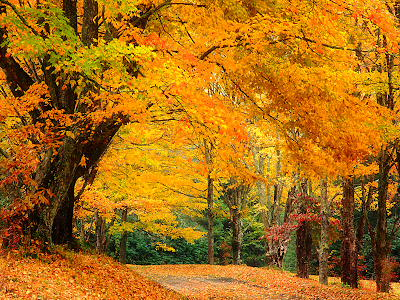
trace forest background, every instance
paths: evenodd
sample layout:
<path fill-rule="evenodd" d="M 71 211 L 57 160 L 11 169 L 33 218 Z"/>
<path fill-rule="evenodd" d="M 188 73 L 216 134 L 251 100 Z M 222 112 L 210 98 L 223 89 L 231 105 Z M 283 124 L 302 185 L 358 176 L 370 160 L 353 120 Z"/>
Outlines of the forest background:
<path fill-rule="evenodd" d="M 379 292 L 389 292 L 399 256 L 399 174 L 400 164 L 398 118 L 398 71 L 400 2 L 392 1 L 257 1 L 206 0 L 202 1 L 100 1 L 0 1 L 0 65 L 1 69 L 0 152 L 3 248 L 11 249 L 38 240 L 42 245 L 65 244 L 71 248 L 93 246 L 98 253 L 109 253 L 124 263 L 175 263 L 187 262 L 287 266 L 303 278 L 316 271 L 316 256 L 320 283 L 327 283 L 328 269 L 340 276 L 343 283 L 355 288 L 361 276 L 374 277 Z"/>

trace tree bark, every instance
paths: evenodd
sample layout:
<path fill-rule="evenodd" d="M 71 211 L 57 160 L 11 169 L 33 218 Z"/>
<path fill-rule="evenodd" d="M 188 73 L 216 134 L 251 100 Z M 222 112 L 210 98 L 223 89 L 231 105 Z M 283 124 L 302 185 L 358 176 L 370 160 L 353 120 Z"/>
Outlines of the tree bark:
<path fill-rule="evenodd" d="M 76 179 L 74 179 L 71 183 L 64 201 L 60 206 L 55 217 L 52 228 L 52 242 L 56 244 L 67 244 L 70 248 L 74 248 L 75 245 L 72 233 L 73 231 L 73 221 L 72 223 L 74 208 L 75 198 L 74 194 L 74 190 Z"/>
<path fill-rule="evenodd" d="M 268 244 L 267 260 L 271 266 L 273 265 L 279 268 L 283 268 L 283 261 L 285 257 L 288 247 L 290 240 L 291 231 L 287 230 L 289 231 L 282 232 L 279 239 L 272 238 L 268 238 L 267 242 Z M 296 190 L 296 186 L 293 186 L 288 192 L 288 197 L 286 203 L 285 211 L 284 215 L 283 224 L 291 225 L 290 215 L 293 211 L 293 202 L 295 199 Z"/>
<path fill-rule="evenodd" d="M 374 187 L 370 186 L 368 192 L 367 194 L 364 185 L 362 181 L 361 185 L 362 193 L 362 204 L 361 215 L 359 220 L 357 224 L 356 239 L 356 251 L 357 253 L 361 252 L 363 239 L 364 231 L 367 219 L 367 214 L 370 208 L 371 202 L 372 202 L 373 188 Z"/>
<path fill-rule="evenodd" d="M 85 114 L 92 110 L 98 110 L 99 106 L 90 108 L 80 104 L 73 88 L 65 82 L 65 75 L 62 71 L 56 72 L 50 61 L 49 54 L 42 61 L 43 78 L 49 90 L 50 100 L 44 104 L 40 104 L 40 109 L 35 109 L 30 113 L 33 126 L 46 121 L 38 118 L 40 113 L 55 109 L 63 112 L 70 117 L 79 112 L 72 125 L 64 129 L 76 136 L 73 138 L 68 136 L 56 141 L 61 145 L 56 149 L 50 149 L 45 153 L 40 153 L 42 160 L 37 164 L 36 172 L 33 176 L 37 184 L 31 193 L 44 190 L 48 192 L 47 196 L 49 203 L 37 205 L 30 213 L 25 227 L 30 229 L 32 236 L 51 243 L 64 244 L 71 244 L 73 240 L 72 234 L 73 210 L 75 202 L 74 195 L 74 189 L 76 180 L 87 173 L 90 168 L 97 164 L 106 151 L 111 140 L 122 124 L 128 121 L 128 117 L 121 115 L 112 115 L 94 124 L 88 119 L 84 120 Z M 6 43 L 3 43 L 7 33 L 7 29 L 3 27 L 0 31 L 0 42 L 4 46 L 0 46 L 0 66 L 5 73 L 11 90 L 15 97 L 21 97 L 30 87 L 35 82 L 12 56 L 8 54 Z M 96 18 L 98 14 L 98 5 L 96 0 L 85 0 L 83 7 L 81 40 L 85 46 L 93 45 L 98 37 L 98 23 Z M 78 34 L 77 9 L 75 0 L 62 0 L 62 6 L 63 10 L 73 31 Z M 96 90 L 88 83 L 81 93 L 80 97 L 90 96 L 87 92 Z M 86 166 L 79 164 L 84 155 L 86 162 Z M 5 6 L 0 6 L 0 13 L 6 13 Z M 79 74 L 72 74 L 72 79 Z"/>
<path fill-rule="evenodd" d="M 245 184 L 236 182 L 235 178 L 231 180 L 230 184 L 234 186 L 228 186 L 225 190 L 224 200 L 225 204 L 229 206 L 230 215 L 232 230 L 232 244 L 233 260 L 233 264 L 238 265 L 242 263 L 241 255 L 243 244 L 243 232 L 242 211 L 244 207 L 245 203 L 245 199 L 249 190 L 249 186 Z"/>
<path fill-rule="evenodd" d="M 257 193 L 258 191 L 259 202 L 261 206 L 261 214 L 262 220 L 264 227 L 264 231 L 266 235 L 270 225 L 268 219 L 267 210 L 268 212 L 267 199 L 267 190 L 265 182 L 258 180 L 256 183 Z M 254 146 L 251 147 L 252 150 L 255 170 L 258 175 L 263 178 L 265 177 L 264 166 L 264 159 L 263 154 L 259 153 L 259 149 Z"/>
<path fill-rule="evenodd" d="M 384 292 L 388 293 L 390 289 L 390 274 L 386 274 L 391 271 L 388 267 L 391 249 L 391 242 L 388 236 L 387 219 L 387 203 L 389 179 L 389 173 L 391 165 L 391 159 L 387 149 L 382 149 L 378 158 L 379 166 L 378 198 L 378 218 L 376 228 L 376 235 L 375 242 L 373 246 L 374 261 L 376 277 L 377 292 Z"/>
<path fill-rule="evenodd" d="M 232 248 L 233 256 L 233 264 L 238 265 L 242 264 L 242 258 L 241 254 L 243 246 L 243 231 L 242 214 L 239 209 L 232 209 L 231 212 L 231 218 L 233 234 Z"/>
<path fill-rule="evenodd" d="M 214 221 L 213 198 L 213 178 L 211 177 L 212 165 L 212 160 L 211 151 L 212 147 L 210 142 L 210 147 L 206 141 L 204 141 L 205 153 L 205 158 L 206 162 L 209 167 L 207 179 L 207 223 L 208 221 L 207 228 L 208 250 L 208 264 L 213 265 L 214 263 L 214 237 L 213 228 Z"/>
<path fill-rule="evenodd" d="M 95 236 L 96 238 L 95 243 L 96 253 L 99 254 L 104 254 L 106 251 L 106 238 L 105 221 L 99 214 L 97 210 L 95 213 Z"/>
<path fill-rule="evenodd" d="M 213 225 L 214 221 L 213 202 L 213 180 L 209 174 L 207 178 L 207 212 L 208 224 L 207 228 L 208 230 L 207 234 L 208 242 L 208 264 L 213 265 L 214 263 L 214 240 Z"/>
<path fill-rule="evenodd" d="M 127 240 L 128 232 L 125 230 L 124 230 L 121 237 L 119 253 L 119 262 L 123 264 L 126 264 L 127 248 Z M 126 222 L 127 220 L 128 207 L 124 207 L 122 210 L 122 214 L 121 219 L 122 223 Z"/>
<path fill-rule="evenodd" d="M 356 241 L 354 226 L 354 183 L 353 178 L 343 178 L 343 196 L 341 214 L 341 282 L 353 288 L 358 288 L 357 262 Z"/>
<path fill-rule="evenodd" d="M 312 244 L 311 227 L 308 221 L 304 221 L 300 223 L 298 228 L 296 231 L 296 247 L 297 269 L 297 277 L 304 278 L 309 278 L 309 261 L 311 256 Z M 307 207 L 306 203 L 302 202 L 300 203 L 299 212 L 301 214 L 307 214 Z M 304 181 L 301 185 L 301 193 L 307 196 L 307 181 Z"/>
<path fill-rule="evenodd" d="M 326 285 L 328 285 L 328 269 L 329 247 L 329 213 L 330 215 L 327 188 L 327 179 L 322 179 L 320 183 L 321 191 L 320 204 L 321 232 L 319 252 L 319 283 Z"/>
<path fill-rule="evenodd" d="M 309 278 L 309 262 L 311 255 L 312 242 L 311 231 L 310 225 L 306 222 L 303 222 L 297 230 L 296 233 L 297 240 L 296 241 L 296 246 L 297 268 L 297 277 L 304 278 Z"/>

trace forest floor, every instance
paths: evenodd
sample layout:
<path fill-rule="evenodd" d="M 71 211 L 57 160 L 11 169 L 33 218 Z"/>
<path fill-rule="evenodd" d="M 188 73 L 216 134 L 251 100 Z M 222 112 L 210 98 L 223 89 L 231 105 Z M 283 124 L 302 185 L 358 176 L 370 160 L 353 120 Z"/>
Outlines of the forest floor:
<path fill-rule="evenodd" d="M 383 299 L 400 299 L 400 283 L 392 283 L 393 290 L 390 294 L 376 293 L 374 281 L 361 280 L 361 289 L 352 289 L 341 286 L 339 278 L 329 278 L 329 286 L 319 285 L 317 276 L 313 276 L 309 279 L 299 279 L 292 273 L 266 268 L 256 268 L 245 266 L 176 265 L 142 266 L 132 264 L 131 268 L 140 274 L 159 283 L 167 288 L 174 290 L 192 300 L 219 299 L 246 300 L 251 299 L 282 300 L 313 299 L 317 300 L 329 299 L 333 300 L 346 299 L 368 300 Z"/>
<path fill-rule="evenodd" d="M 126 266 L 116 262 L 110 258 L 102 256 L 76 253 L 59 249 L 56 254 L 44 254 L 39 252 L 29 253 L 25 251 L 13 251 L 0 255 L 0 299 L 44 299 L 48 300 L 59 299 L 113 300 L 182 300 L 186 298 L 136 273 Z"/>

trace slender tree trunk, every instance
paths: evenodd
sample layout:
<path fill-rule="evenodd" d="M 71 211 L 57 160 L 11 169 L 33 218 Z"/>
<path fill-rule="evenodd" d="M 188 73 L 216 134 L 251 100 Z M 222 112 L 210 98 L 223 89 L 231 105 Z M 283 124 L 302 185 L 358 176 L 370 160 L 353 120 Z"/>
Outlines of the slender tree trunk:
<path fill-rule="evenodd" d="M 208 264 L 214 265 L 214 240 L 213 225 L 214 221 L 213 202 L 213 180 L 209 174 L 207 178 L 207 202 L 208 208 L 207 212 L 208 222 L 208 231 L 207 235 L 208 239 Z"/>
<path fill-rule="evenodd" d="M 388 293 L 390 289 L 390 274 L 387 274 L 389 269 L 387 265 L 389 261 L 391 249 L 391 244 L 388 236 L 387 219 L 387 205 L 389 177 L 389 173 L 391 165 L 391 159 L 386 149 L 382 149 L 378 158 L 379 166 L 378 198 L 378 217 L 376 230 L 375 249 L 374 261 L 375 267 L 377 291 L 380 292 L 384 292 Z"/>
<path fill-rule="evenodd" d="M 356 241 L 354 226 L 354 185 L 353 178 L 343 178 L 343 195 L 341 215 L 341 282 L 354 288 L 358 288 L 357 262 Z"/>
<path fill-rule="evenodd" d="M 261 181 L 256 181 L 256 186 L 261 207 L 261 215 L 265 234 L 266 234 L 270 226 L 268 219 L 267 210 L 268 212 L 267 199 L 267 190 L 265 182 Z M 264 178 L 265 177 L 264 166 L 264 160 L 263 156 L 260 152 L 259 154 L 259 149 L 253 146 L 252 145 L 252 150 L 255 169 L 256 173 L 262 177 Z"/>
<path fill-rule="evenodd" d="M 283 188 L 283 183 L 281 179 L 281 153 L 279 149 L 278 148 L 276 152 L 277 156 L 276 169 L 276 174 L 277 182 L 274 186 L 274 200 L 272 212 L 271 225 L 279 225 L 280 223 L 280 207 L 281 199 Z"/>
<path fill-rule="evenodd" d="M 126 264 L 127 248 L 127 242 L 128 232 L 125 230 L 124 230 L 121 237 L 119 253 L 119 262 L 123 264 Z M 124 207 L 122 210 L 122 214 L 121 219 L 122 223 L 126 222 L 127 220 L 128 207 Z"/>
<path fill-rule="evenodd" d="M 372 202 L 373 188 L 374 187 L 370 186 L 368 192 L 367 194 L 363 183 L 360 183 L 363 185 L 361 186 L 362 192 L 362 206 L 361 215 L 359 220 L 357 224 L 356 243 L 356 251 L 357 253 L 361 252 L 364 233 L 365 226 L 367 221 L 367 214 L 370 208 L 371 202 Z"/>
<path fill-rule="evenodd" d="M 322 179 L 320 183 L 321 190 L 320 205 L 321 230 L 320 244 L 319 253 L 319 283 L 326 285 L 328 285 L 328 269 L 329 247 L 329 206 L 327 190 L 327 179 Z"/>
<path fill-rule="evenodd" d="M 214 221 L 213 198 L 214 187 L 213 184 L 213 178 L 211 177 L 212 167 L 212 153 L 211 155 L 212 147 L 212 143 L 208 143 L 205 139 L 204 141 L 205 155 L 205 159 L 208 166 L 207 187 L 207 220 L 208 222 L 207 227 L 208 249 L 208 264 L 213 265 L 214 263 L 214 235 L 213 231 Z"/>

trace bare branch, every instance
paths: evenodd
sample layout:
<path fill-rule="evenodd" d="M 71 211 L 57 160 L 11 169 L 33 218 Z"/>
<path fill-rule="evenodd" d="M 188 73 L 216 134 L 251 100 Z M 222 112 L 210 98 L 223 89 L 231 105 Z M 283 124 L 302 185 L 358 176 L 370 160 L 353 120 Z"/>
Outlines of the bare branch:
<path fill-rule="evenodd" d="M 158 182 L 159 184 L 176 193 L 179 194 L 186 196 L 190 198 L 207 199 L 206 197 L 201 196 L 197 196 L 189 194 L 183 192 L 172 188 L 160 182 Z"/>

